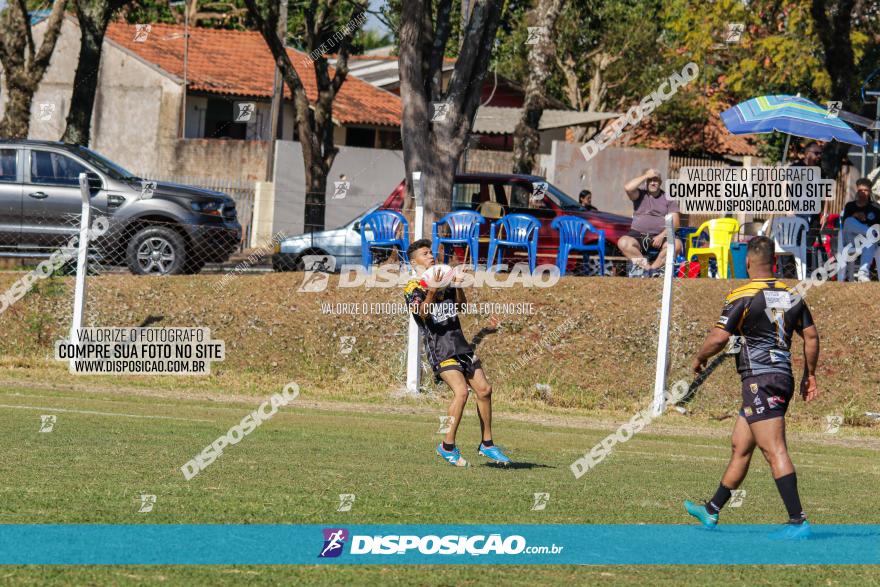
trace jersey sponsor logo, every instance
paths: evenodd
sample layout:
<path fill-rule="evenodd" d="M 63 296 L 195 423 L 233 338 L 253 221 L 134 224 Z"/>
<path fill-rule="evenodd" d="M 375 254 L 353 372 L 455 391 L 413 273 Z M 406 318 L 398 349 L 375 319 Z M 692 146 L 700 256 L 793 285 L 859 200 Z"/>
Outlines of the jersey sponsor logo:
<path fill-rule="evenodd" d="M 763 413 L 765 409 L 764 407 L 759 407 L 756 409 L 756 413 L 759 415 Z"/>
<path fill-rule="evenodd" d="M 455 303 L 451 301 L 445 301 L 438 304 L 434 304 L 431 309 L 431 314 L 432 318 L 435 323 L 445 322 L 447 320 L 453 318 L 457 315 Z"/>
<path fill-rule="evenodd" d="M 792 308 L 791 295 L 786 291 L 764 291 L 764 296 L 767 308 L 776 309 L 781 309 L 786 310 Z"/>
<path fill-rule="evenodd" d="M 768 402 L 768 406 L 770 409 L 774 409 L 778 406 L 786 403 L 785 398 L 780 396 L 771 396 L 767 398 Z"/>
<path fill-rule="evenodd" d="M 777 350 L 769 349 L 769 354 L 771 362 L 775 363 L 780 362 L 786 363 L 790 362 L 790 353 L 786 351 Z"/>
<path fill-rule="evenodd" d="M 757 406 L 762 405 L 762 402 L 759 395 L 754 398 L 753 404 Z"/>
<path fill-rule="evenodd" d="M 727 316 L 721 316 L 718 321 L 719 324 L 725 325 L 728 323 L 729 317 Z"/>
<path fill-rule="evenodd" d="M 743 407 L 743 412 L 744 416 L 748 417 L 753 415 L 753 411 L 751 407 L 745 407 L 744 409 Z"/>
<path fill-rule="evenodd" d="M 759 388 L 758 384 L 755 383 L 751 383 L 750 385 L 750 389 L 753 394 L 757 394 L 759 389 Z"/>

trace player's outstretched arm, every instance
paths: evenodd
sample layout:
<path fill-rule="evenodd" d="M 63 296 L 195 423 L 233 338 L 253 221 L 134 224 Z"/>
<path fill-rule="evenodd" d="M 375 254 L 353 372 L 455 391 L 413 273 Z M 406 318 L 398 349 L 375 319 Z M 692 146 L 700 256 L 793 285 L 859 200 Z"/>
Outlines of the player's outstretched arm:
<path fill-rule="evenodd" d="M 805 364 L 804 373 L 801 385 L 801 392 L 802 396 L 807 402 L 811 401 L 818 396 L 818 388 L 816 378 L 816 373 L 820 349 L 820 345 L 818 331 L 815 324 L 803 329 L 801 333 L 804 343 L 804 354 Z"/>
<path fill-rule="evenodd" d="M 693 366 L 693 372 L 699 376 L 709 359 L 720 352 L 726 347 L 730 333 L 723 329 L 718 327 L 714 327 L 710 331 L 694 359 Z"/>

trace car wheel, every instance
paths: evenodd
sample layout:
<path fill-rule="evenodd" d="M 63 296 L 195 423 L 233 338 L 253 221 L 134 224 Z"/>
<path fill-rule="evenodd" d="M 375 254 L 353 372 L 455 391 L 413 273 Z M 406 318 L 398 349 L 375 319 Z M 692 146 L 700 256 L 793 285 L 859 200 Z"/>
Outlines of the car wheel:
<path fill-rule="evenodd" d="M 162 226 L 148 226 L 139 230 L 130 240 L 126 248 L 126 262 L 132 274 L 145 275 L 159 275 L 182 274 L 186 265 L 186 249 L 183 237 L 173 229 Z"/>

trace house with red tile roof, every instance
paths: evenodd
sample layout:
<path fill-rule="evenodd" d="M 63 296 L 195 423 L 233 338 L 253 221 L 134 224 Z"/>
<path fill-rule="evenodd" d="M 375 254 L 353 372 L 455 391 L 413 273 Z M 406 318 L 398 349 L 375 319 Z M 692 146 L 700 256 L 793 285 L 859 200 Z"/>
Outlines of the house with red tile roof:
<path fill-rule="evenodd" d="M 91 147 L 137 173 L 161 177 L 175 175 L 206 177 L 216 175 L 203 167 L 235 169 L 239 178 L 264 179 L 271 127 L 271 102 L 274 86 L 274 59 L 259 32 L 190 28 L 187 45 L 183 26 L 162 24 L 134 25 L 117 22 L 110 24 L 105 38 L 92 126 Z M 401 100 L 396 94 L 371 85 L 349 74 L 333 104 L 334 144 L 371 148 L 400 148 Z M 79 51 L 79 29 L 75 17 L 67 16 L 50 66 L 34 99 L 31 138 L 57 140 L 63 133 Z M 289 48 L 289 55 L 311 101 L 317 94 L 314 66 L 306 54 Z M 285 86 L 279 138 L 294 141 L 294 111 L 289 90 Z M 43 22 L 33 29 L 36 39 L 42 38 Z M 36 115 L 51 110 L 51 117 Z M 48 110 L 39 104 L 53 104 Z"/>

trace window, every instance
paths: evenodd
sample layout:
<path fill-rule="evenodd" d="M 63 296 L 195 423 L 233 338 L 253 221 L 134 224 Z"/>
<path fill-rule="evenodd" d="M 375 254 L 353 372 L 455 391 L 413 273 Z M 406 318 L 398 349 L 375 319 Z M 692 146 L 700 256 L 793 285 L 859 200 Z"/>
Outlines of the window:
<path fill-rule="evenodd" d="M 219 139 L 237 139 L 242 140 L 246 139 L 247 124 L 234 122 L 234 116 L 235 104 L 233 100 L 228 100 L 209 98 L 207 101 L 207 106 L 205 114 L 204 138 Z"/>
<path fill-rule="evenodd" d="M 346 139 L 345 146 L 372 148 L 375 146 L 376 137 L 376 131 L 373 129 L 348 127 L 346 130 Z"/>
<path fill-rule="evenodd" d="M 382 130 L 377 132 L 378 148 L 387 149 L 402 149 L 401 135 L 399 131 L 386 131 Z"/>
<path fill-rule="evenodd" d="M 0 182 L 7 183 L 13 183 L 17 181 L 17 151 L 14 149 L 0 149 Z"/>
<path fill-rule="evenodd" d="M 527 182 L 515 182 L 511 184 L 505 184 L 504 188 L 511 206 L 515 208 L 529 208 L 534 206 L 530 204 L 530 199 L 532 195 L 533 187 L 531 183 Z"/>
<path fill-rule="evenodd" d="M 90 171 L 88 169 L 71 158 L 59 153 L 42 151 L 31 151 L 31 183 L 40 184 L 79 186 L 78 174 Z"/>
<path fill-rule="evenodd" d="M 474 209 L 480 202 L 480 198 L 481 184 L 472 184 L 456 183 L 453 187 L 453 209 Z"/>

